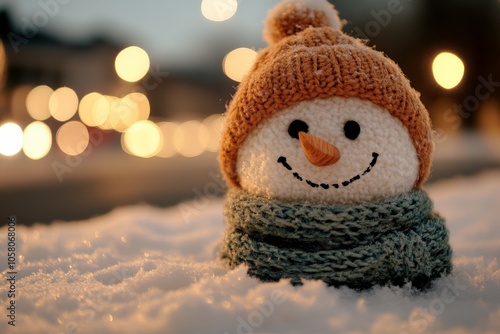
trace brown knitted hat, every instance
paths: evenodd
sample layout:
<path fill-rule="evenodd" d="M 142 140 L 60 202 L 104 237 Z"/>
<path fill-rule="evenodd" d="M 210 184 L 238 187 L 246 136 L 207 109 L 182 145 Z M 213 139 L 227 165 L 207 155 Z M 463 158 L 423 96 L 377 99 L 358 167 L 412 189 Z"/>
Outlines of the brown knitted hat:
<path fill-rule="evenodd" d="M 397 64 L 380 52 L 368 47 L 360 40 L 347 35 L 340 31 L 341 23 L 334 8 L 324 0 L 285 0 L 270 12 L 266 23 L 265 38 L 270 46 L 261 50 L 252 68 L 240 84 L 227 110 L 226 125 L 222 138 L 220 156 L 220 162 L 223 173 L 230 185 L 239 186 L 236 164 L 238 150 L 249 134 L 265 119 L 276 113 L 301 101 L 336 96 L 366 99 L 388 110 L 391 115 L 399 119 L 408 130 L 418 155 L 419 163 L 419 174 L 415 187 L 419 186 L 427 179 L 430 169 L 431 152 L 433 148 L 430 123 L 427 111 L 419 99 L 419 94 L 413 89 Z"/>

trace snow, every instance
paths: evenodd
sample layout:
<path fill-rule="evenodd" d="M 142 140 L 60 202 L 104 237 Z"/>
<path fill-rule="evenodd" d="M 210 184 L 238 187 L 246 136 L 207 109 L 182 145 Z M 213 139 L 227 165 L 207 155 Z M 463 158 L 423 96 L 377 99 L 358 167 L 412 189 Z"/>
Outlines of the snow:
<path fill-rule="evenodd" d="M 0 333 L 302 333 L 442 333 L 451 334 L 500 332 L 500 273 L 498 257 L 500 253 L 500 171 L 488 171 L 475 176 L 450 179 L 427 186 L 437 210 L 447 219 L 454 251 L 454 270 L 452 276 L 439 279 L 429 291 L 418 292 L 409 288 L 377 287 L 369 291 L 358 292 L 345 288 L 327 288 L 322 282 L 308 281 L 301 287 L 293 287 L 286 281 L 275 283 L 262 283 L 246 276 L 244 266 L 229 272 L 214 259 L 222 230 L 222 201 L 218 199 L 192 200 L 177 206 L 163 209 L 142 205 L 118 208 L 108 214 L 85 221 L 28 227 L 17 226 L 17 240 L 18 254 L 16 290 L 16 328 L 7 325 L 6 310 L 7 303 L 6 266 L 7 253 L 5 242 L 1 243 L 0 255 L 2 275 L 0 305 L 4 311 L 0 325 Z M 3 226 L 0 235 L 7 236 L 7 229 Z"/>

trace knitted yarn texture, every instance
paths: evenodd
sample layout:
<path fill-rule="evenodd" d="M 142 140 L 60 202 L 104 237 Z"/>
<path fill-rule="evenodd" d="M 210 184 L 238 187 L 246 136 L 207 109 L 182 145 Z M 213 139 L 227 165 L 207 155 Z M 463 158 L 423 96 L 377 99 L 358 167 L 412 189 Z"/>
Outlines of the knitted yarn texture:
<path fill-rule="evenodd" d="M 417 151 L 420 165 L 418 179 L 415 186 L 421 186 L 428 177 L 430 166 L 430 157 L 433 150 L 429 118 L 417 92 L 413 89 L 397 64 L 382 53 L 367 46 L 359 40 L 331 27 L 319 27 L 305 23 L 300 20 L 293 26 L 292 21 L 285 26 L 304 27 L 302 31 L 283 38 L 260 51 L 252 69 L 239 85 L 237 91 L 227 109 L 226 127 L 222 135 L 220 157 L 221 168 L 228 182 L 234 186 L 240 186 L 236 168 L 238 150 L 247 137 L 259 124 L 272 115 L 299 102 L 335 96 L 348 97 L 355 97 L 368 100 L 386 109 L 407 128 Z M 286 12 L 294 18 L 311 17 L 308 15 L 300 15 L 290 10 Z M 268 20 L 276 27 L 275 21 L 272 16 Z M 316 13 L 316 17 L 322 17 L 321 13 Z M 293 32 L 297 29 L 287 29 Z"/>
<path fill-rule="evenodd" d="M 248 274 L 263 281 L 277 281 L 283 278 L 290 278 L 293 284 L 300 284 L 301 279 L 319 279 L 332 286 L 345 286 L 360 289 L 389 284 L 401 285 L 410 282 L 417 287 L 425 287 L 432 279 L 451 272 L 451 248 L 448 242 L 448 232 L 442 218 L 432 212 L 432 202 L 424 191 L 419 189 L 393 198 L 356 205 L 331 205 L 278 201 L 249 194 L 242 189 L 232 188 L 227 194 L 224 211 L 227 228 L 222 241 L 220 257 L 232 268 L 244 263 L 248 266 Z"/>

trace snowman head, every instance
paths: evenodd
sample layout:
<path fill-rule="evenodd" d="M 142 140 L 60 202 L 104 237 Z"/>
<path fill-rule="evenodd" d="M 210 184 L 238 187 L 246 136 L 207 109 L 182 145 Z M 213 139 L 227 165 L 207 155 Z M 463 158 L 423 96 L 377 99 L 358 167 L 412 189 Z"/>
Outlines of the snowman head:
<path fill-rule="evenodd" d="M 394 196 L 412 189 L 417 181 L 419 164 L 417 154 L 407 129 L 400 121 L 383 108 L 367 100 L 334 96 L 326 99 L 318 99 L 300 102 L 277 113 L 266 119 L 255 128 L 239 149 L 236 169 L 241 187 L 254 194 L 280 199 L 315 202 L 336 203 L 355 203 Z"/>
<path fill-rule="evenodd" d="M 241 187 L 254 194 L 280 199 L 329 203 L 356 203 L 398 195 L 421 185 L 428 177 L 432 148 L 431 131 L 427 111 L 420 101 L 418 93 L 412 88 L 398 66 L 383 54 L 367 46 L 359 40 L 340 32 L 341 24 L 336 11 L 326 0 L 285 0 L 270 13 L 266 25 L 265 36 L 271 46 L 260 51 L 253 68 L 241 83 L 229 106 L 221 145 L 220 160 L 224 175 L 232 186 Z"/>

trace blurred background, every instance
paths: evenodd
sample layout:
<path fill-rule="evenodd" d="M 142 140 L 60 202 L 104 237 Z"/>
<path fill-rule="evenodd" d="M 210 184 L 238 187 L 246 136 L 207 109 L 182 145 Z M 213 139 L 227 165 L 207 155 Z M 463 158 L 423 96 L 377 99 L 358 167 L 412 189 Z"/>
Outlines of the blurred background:
<path fill-rule="evenodd" d="M 148 1 L 114 0 L 107 1 L 87 0 L 0 0 L 0 205 L 2 216 L 16 215 L 18 224 L 49 223 L 56 220 L 79 220 L 105 213 L 118 206 L 142 203 L 165 206 L 191 199 L 195 207 L 203 205 L 204 198 L 222 195 L 224 190 L 217 164 L 218 144 L 225 107 L 259 49 L 266 45 L 262 40 L 262 22 L 277 0 L 152 0 Z M 429 111 L 435 128 L 436 153 L 430 182 L 458 175 L 468 175 L 500 166 L 500 0 L 360 0 L 356 1 L 338 0 L 332 2 L 347 22 L 344 31 L 364 39 L 396 61 L 417 89 Z"/>

